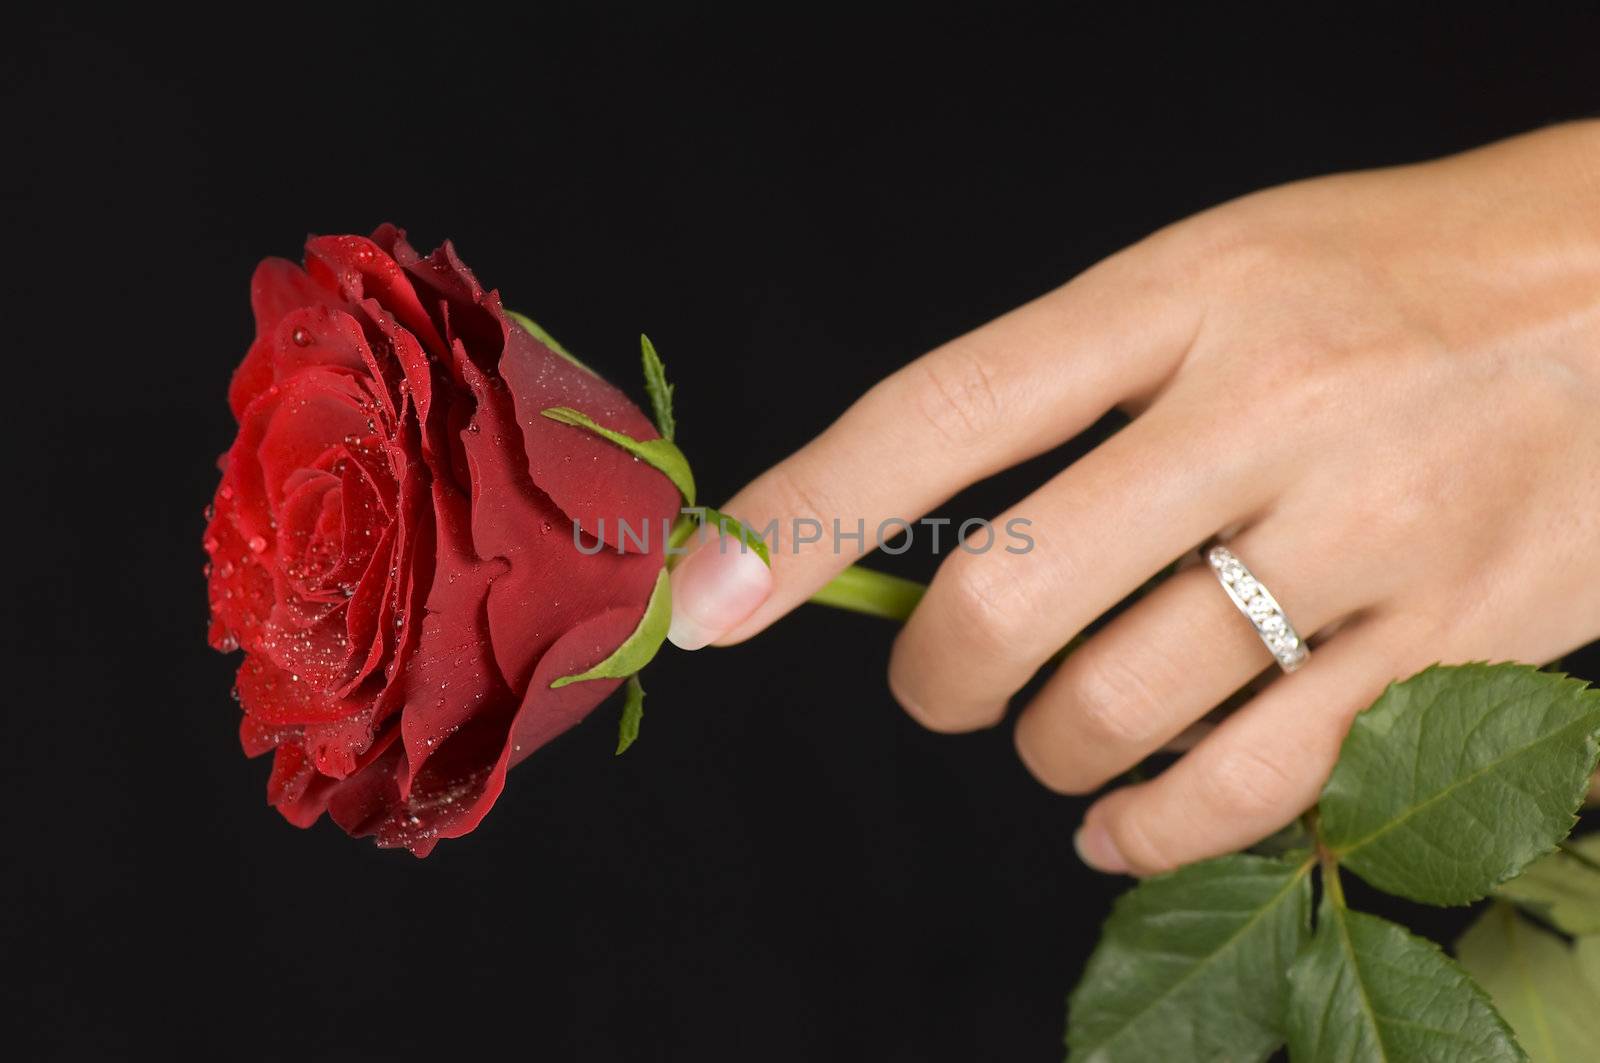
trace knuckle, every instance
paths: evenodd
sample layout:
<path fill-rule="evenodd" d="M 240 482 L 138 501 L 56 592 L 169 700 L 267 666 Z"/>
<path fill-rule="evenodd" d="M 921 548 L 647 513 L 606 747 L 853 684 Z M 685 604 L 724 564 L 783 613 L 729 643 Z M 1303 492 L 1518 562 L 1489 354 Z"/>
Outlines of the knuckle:
<path fill-rule="evenodd" d="M 1159 703 L 1144 677 L 1126 661 L 1100 652 L 1071 662 L 1067 685 L 1080 725 L 1093 743 L 1127 747 L 1143 747 L 1159 736 L 1156 712 Z"/>
<path fill-rule="evenodd" d="M 815 522 L 824 528 L 828 527 L 826 516 L 836 511 L 825 494 L 811 482 L 811 478 L 794 461 L 778 464 L 768 472 L 762 488 L 765 493 L 770 493 L 772 504 L 764 508 L 773 515 L 781 515 L 780 527 L 787 520 L 787 528 L 791 529 L 806 521 Z"/>
<path fill-rule="evenodd" d="M 1222 272 L 1234 277 L 1259 275 L 1274 271 L 1283 254 L 1282 244 L 1247 198 L 1209 210 L 1197 215 L 1181 226 L 1181 252 L 1193 266 L 1203 266 L 1207 277 Z"/>
<path fill-rule="evenodd" d="M 1300 782 L 1284 768 L 1251 747 L 1238 747 L 1222 753 L 1210 772 L 1209 803 L 1220 815 L 1254 821 L 1266 817 L 1290 819 L 1301 810 L 1295 805 Z"/>
<path fill-rule="evenodd" d="M 992 555 L 955 554 L 945 565 L 941 573 L 946 578 L 954 626 L 981 652 L 1008 658 L 1016 655 L 1016 647 L 1032 616 L 1032 593 L 1027 582 L 1018 578 L 1009 565 Z"/>
<path fill-rule="evenodd" d="M 1167 843 L 1152 834 L 1147 824 L 1147 813 L 1130 813 L 1114 818 L 1106 827 L 1118 852 L 1123 856 L 1133 871 L 1145 875 L 1165 873 L 1185 862 L 1171 851 Z"/>
<path fill-rule="evenodd" d="M 913 364 L 911 383 L 915 407 L 928 425 L 941 440 L 954 446 L 969 446 L 984 439 L 1001 423 L 1001 405 L 993 370 L 982 356 L 963 343 L 942 349 Z"/>

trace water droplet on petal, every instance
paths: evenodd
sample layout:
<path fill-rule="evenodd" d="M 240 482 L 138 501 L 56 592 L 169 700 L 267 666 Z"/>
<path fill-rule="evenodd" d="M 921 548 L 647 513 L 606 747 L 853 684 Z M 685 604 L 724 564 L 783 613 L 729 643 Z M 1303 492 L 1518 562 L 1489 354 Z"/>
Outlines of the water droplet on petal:
<path fill-rule="evenodd" d="M 312 337 L 308 331 L 302 327 L 298 327 L 293 330 L 291 339 L 297 346 L 304 347 L 309 346 L 312 341 Z"/>
<path fill-rule="evenodd" d="M 255 535 L 248 540 L 247 544 L 251 552 L 259 554 L 265 551 L 268 545 L 266 540 L 261 535 Z"/>

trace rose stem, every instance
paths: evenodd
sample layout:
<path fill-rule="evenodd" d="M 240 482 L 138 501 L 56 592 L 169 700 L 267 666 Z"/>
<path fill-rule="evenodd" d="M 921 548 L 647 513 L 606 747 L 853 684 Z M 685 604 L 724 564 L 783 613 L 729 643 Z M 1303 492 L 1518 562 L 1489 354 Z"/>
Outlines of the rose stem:
<path fill-rule="evenodd" d="M 852 565 L 808 599 L 814 603 L 898 621 L 907 619 L 927 588 L 916 581 Z"/>

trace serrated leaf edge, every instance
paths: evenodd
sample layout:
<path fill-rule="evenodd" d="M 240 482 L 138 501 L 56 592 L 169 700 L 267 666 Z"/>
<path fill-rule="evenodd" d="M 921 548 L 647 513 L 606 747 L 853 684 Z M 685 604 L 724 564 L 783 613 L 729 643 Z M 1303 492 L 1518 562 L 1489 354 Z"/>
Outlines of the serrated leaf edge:
<path fill-rule="evenodd" d="M 1322 932 L 1327 920 L 1320 908 L 1330 908 L 1339 923 L 1339 943 L 1342 955 L 1355 980 L 1362 1008 L 1375 1033 L 1380 1029 L 1377 1012 L 1367 992 L 1365 980 L 1360 977 L 1361 967 L 1356 961 L 1357 954 L 1349 934 L 1347 916 L 1358 915 L 1398 930 L 1407 941 L 1429 950 L 1457 972 L 1466 983 L 1469 992 L 1476 992 L 1492 1019 L 1526 1063 L 1527 1055 L 1510 1025 L 1494 1004 L 1488 993 L 1469 972 L 1434 941 L 1414 933 L 1404 925 L 1371 913 L 1355 911 L 1325 894 L 1319 909 L 1316 930 L 1303 946 L 1301 956 L 1306 955 Z M 1387 1047 L 1379 1036 L 1378 1041 L 1381 1062 L 1390 1060 Z"/>
<path fill-rule="evenodd" d="M 1343 864 L 1347 864 L 1349 857 L 1376 839 L 1384 836 L 1425 809 L 1487 773 L 1547 743 L 1566 738 L 1569 730 L 1580 725 L 1575 722 L 1478 768 L 1406 810 L 1402 815 L 1387 821 L 1377 829 L 1350 843 L 1329 847 L 1330 852 Z M 1577 689 L 1570 691 L 1572 697 L 1579 698 L 1589 694 L 1600 698 L 1600 693 L 1585 682 L 1562 673 L 1546 672 L 1534 666 L 1509 662 L 1493 663 L 1479 661 L 1458 665 L 1435 664 L 1404 680 L 1389 684 L 1374 706 L 1395 686 L 1437 671 L 1474 668 L 1511 670 L 1547 676 L 1574 684 Z M 1471 903 L 1486 896 L 1496 886 L 1515 877 L 1536 861 L 1556 851 L 1560 842 L 1489 884 L 1485 892 L 1463 903 Z M 1600 759 L 1600 734 L 1592 731 L 1587 736 L 1592 760 Z M 1583 798 L 1581 790 L 1574 804 L 1571 822 L 1575 826 Z M 1354 873 L 1360 874 L 1359 867 L 1350 867 Z"/>
<path fill-rule="evenodd" d="M 1278 892 L 1220 945 L 1209 954 L 1203 962 L 1197 964 L 1136 1014 L 1130 1016 L 1088 1050 L 1089 1055 L 1099 1051 L 1117 1038 L 1139 1018 L 1167 999 L 1181 987 L 1186 985 L 1203 970 L 1208 968 L 1215 958 L 1231 947 L 1270 912 L 1289 897 L 1316 864 L 1315 859 L 1309 857 L 1294 867 L 1283 889 Z M 1254 859 L 1278 863 L 1289 869 L 1289 862 L 1267 857 L 1251 857 Z M 1116 916 L 1116 905 L 1106 923 Z M 1192 867 L 1204 866 L 1205 861 Z M 1068 1055 L 1069 1063 L 1074 1056 Z M 1069 1030 L 1070 1026 L 1070 1007 L 1069 1003 Z"/>

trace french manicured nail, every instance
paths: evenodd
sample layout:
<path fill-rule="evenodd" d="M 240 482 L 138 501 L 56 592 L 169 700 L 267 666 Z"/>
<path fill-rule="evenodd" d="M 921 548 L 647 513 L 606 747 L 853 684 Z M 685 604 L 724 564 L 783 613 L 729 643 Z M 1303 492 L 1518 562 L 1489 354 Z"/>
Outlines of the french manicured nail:
<path fill-rule="evenodd" d="M 753 613 L 771 595 L 773 575 L 758 554 L 741 546 L 737 538 L 707 541 L 679 563 L 671 577 L 672 617 L 667 638 L 683 650 L 695 650 L 715 641 Z"/>
<path fill-rule="evenodd" d="M 1097 825 L 1086 824 L 1077 831 L 1073 840 L 1074 847 L 1081 861 L 1095 870 L 1110 874 L 1128 873 L 1128 864 L 1116 847 L 1109 834 L 1104 828 Z"/>

